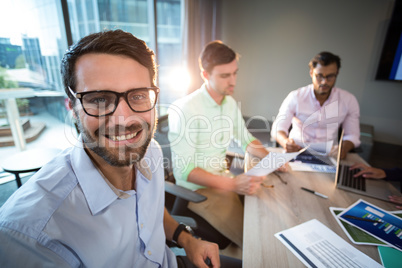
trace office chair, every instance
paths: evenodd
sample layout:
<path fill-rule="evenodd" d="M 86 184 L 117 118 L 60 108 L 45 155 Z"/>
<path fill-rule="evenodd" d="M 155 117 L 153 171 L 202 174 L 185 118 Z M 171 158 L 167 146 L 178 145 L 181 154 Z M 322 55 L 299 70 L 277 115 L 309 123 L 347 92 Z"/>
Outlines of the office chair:
<path fill-rule="evenodd" d="M 273 122 L 266 119 L 265 117 L 261 116 L 254 116 L 252 117 L 244 116 L 245 123 L 246 127 L 253 136 L 259 140 L 266 147 L 275 147 L 276 145 L 276 141 L 272 141 L 271 138 L 270 132 L 271 132 Z"/>
<path fill-rule="evenodd" d="M 188 202 L 193 202 L 198 203 L 206 200 L 206 197 L 202 195 L 183 187 L 176 185 L 173 173 L 171 154 L 168 137 L 168 115 L 165 115 L 158 118 L 158 126 L 154 138 L 160 145 L 162 150 L 164 159 L 165 182 L 166 206 L 175 219 L 178 216 L 183 216 L 188 217 L 194 220 L 197 227 L 193 228 L 196 235 L 201 238 L 208 241 L 213 242 L 218 244 L 220 249 L 226 248 L 231 242 L 228 238 L 223 235 L 218 231 L 203 218 L 198 215 L 187 208 Z"/>

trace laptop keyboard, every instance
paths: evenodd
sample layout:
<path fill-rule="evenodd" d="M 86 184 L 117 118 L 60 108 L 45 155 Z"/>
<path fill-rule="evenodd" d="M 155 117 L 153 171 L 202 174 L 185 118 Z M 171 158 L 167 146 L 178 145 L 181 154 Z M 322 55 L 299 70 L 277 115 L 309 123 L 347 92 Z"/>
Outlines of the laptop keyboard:
<path fill-rule="evenodd" d="M 360 171 L 359 169 L 350 170 L 350 166 L 345 165 L 341 165 L 341 177 L 342 175 L 341 185 L 351 188 L 363 191 L 366 191 L 366 181 L 364 177 L 362 176 L 356 177 L 352 177 Z"/>

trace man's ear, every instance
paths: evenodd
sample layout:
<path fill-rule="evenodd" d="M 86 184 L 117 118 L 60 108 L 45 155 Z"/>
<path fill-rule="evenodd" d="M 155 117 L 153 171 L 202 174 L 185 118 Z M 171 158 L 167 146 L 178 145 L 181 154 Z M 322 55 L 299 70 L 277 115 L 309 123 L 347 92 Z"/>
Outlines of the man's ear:
<path fill-rule="evenodd" d="M 76 118 L 76 114 L 73 109 L 74 107 L 73 101 L 70 99 L 69 98 L 66 106 L 67 110 L 72 111 L 72 116 L 73 114 L 74 119 L 78 119 Z"/>
<path fill-rule="evenodd" d="M 73 105 L 71 100 L 68 101 L 68 106 L 69 110 L 73 110 Z"/>
<path fill-rule="evenodd" d="M 313 78 L 313 72 L 314 70 L 310 68 L 310 72 L 309 73 L 311 78 Z"/>
<path fill-rule="evenodd" d="M 205 70 L 204 69 L 201 73 L 202 78 L 205 80 L 209 80 L 209 73 Z"/>

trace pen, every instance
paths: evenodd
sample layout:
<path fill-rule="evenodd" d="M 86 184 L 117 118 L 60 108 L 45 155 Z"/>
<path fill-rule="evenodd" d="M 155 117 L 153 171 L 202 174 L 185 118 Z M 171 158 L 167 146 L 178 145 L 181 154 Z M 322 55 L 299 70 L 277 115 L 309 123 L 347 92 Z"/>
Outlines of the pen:
<path fill-rule="evenodd" d="M 275 171 L 272 173 L 277 176 L 283 184 L 287 184 L 287 181 L 283 180 L 281 176 Z"/>
<path fill-rule="evenodd" d="M 376 223 L 381 223 L 384 221 L 380 220 L 375 220 L 364 218 L 362 218 L 350 215 L 343 215 L 343 217 L 352 219 L 364 221 Z"/>
<path fill-rule="evenodd" d="M 303 187 L 301 187 L 301 189 L 314 194 L 323 198 L 328 198 L 326 195 L 319 193 L 313 190 L 308 189 Z"/>

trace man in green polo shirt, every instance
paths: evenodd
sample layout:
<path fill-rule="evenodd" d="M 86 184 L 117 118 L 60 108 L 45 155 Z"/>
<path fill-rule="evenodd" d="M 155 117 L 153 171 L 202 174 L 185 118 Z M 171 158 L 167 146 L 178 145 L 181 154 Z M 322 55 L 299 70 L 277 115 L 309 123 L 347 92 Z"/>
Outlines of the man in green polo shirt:
<path fill-rule="evenodd" d="M 201 88 L 172 104 L 169 109 L 169 140 L 171 145 L 173 170 L 177 184 L 206 195 L 208 200 L 199 204 L 189 203 L 189 208 L 205 219 L 219 231 L 242 249 L 243 211 L 243 205 L 238 195 L 250 195 L 255 194 L 259 187 L 263 178 L 249 176 L 242 174 L 232 178 L 224 171 L 227 169 L 225 157 L 230 141 L 235 140 L 246 151 L 261 158 L 269 153 L 260 142 L 249 133 L 246 127 L 241 112 L 232 96 L 236 83 L 238 68 L 238 56 L 231 48 L 219 41 L 214 41 L 206 45 L 199 58 L 201 73 L 204 83 Z"/>

